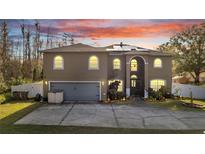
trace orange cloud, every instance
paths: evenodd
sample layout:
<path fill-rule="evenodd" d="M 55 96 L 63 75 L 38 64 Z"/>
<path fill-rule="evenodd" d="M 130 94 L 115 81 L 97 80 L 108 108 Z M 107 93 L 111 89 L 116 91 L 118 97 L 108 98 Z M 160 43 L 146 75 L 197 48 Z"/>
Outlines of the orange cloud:
<path fill-rule="evenodd" d="M 58 23 L 58 27 L 62 28 L 65 27 L 69 26 L 70 27 L 75 26 L 73 27 L 78 26 L 95 26 L 99 24 L 106 23 L 104 22 L 108 23 L 112 21 L 111 20 L 101 19 L 70 19 L 68 20 L 60 20 Z"/>
<path fill-rule="evenodd" d="M 85 26 L 81 26 L 71 27 L 67 26 L 62 28 L 61 31 L 70 32 L 76 34 L 76 36 L 81 37 L 89 37 L 93 39 L 102 38 L 137 38 L 155 36 L 169 36 L 174 33 L 182 31 L 187 26 L 186 24 L 172 23 L 170 24 L 163 24 L 145 25 L 146 26 L 140 25 L 129 25 L 118 27 L 105 27 Z"/>

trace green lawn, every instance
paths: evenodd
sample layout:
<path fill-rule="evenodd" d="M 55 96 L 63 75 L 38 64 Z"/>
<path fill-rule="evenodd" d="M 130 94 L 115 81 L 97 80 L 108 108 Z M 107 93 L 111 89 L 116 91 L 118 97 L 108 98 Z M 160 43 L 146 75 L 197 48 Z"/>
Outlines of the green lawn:
<path fill-rule="evenodd" d="M 36 108 L 40 106 L 41 104 L 36 102 L 30 101 L 10 101 L 10 102 L 2 104 L 0 104 L 0 126 L 6 126 L 11 125 L 19 119 L 21 118 L 32 111 Z"/>
<path fill-rule="evenodd" d="M 22 134 L 20 133 L 27 134 L 58 134 L 105 134 L 103 133 L 110 134 L 174 134 L 184 134 L 182 133 L 188 134 L 192 134 L 197 133 L 195 134 L 203 133 L 203 130 L 169 130 L 149 129 L 138 129 L 116 128 L 110 128 L 88 127 L 82 127 L 58 126 L 54 126 L 32 125 L 14 125 L 14 122 L 21 118 L 32 111 L 42 105 L 39 103 L 34 102 L 30 101 L 22 101 L 24 102 L 16 101 L 12 101 L 12 102 L 0 105 L 0 133 L 13 134 Z"/>
<path fill-rule="evenodd" d="M 147 101 L 147 103 L 152 105 L 165 108 L 169 109 L 173 111 L 180 111 L 178 110 L 185 111 L 201 111 L 205 110 L 205 109 L 199 109 L 195 108 L 187 107 L 182 104 L 184 102 L 190 102 L 190 99 L 177 100 L 169 99 L 168 100 L 160 102 L 151 102 Z M 194 100 L 193 103 L 205 105 L 205 100 Z"/>

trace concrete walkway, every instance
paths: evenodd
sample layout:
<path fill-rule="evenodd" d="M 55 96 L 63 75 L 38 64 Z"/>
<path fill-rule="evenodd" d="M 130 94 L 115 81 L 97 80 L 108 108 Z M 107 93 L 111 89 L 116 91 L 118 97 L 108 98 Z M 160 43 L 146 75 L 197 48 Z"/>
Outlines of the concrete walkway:
<path fill-rule="evenodd" d="M 161 108 L 151 106 L 143 103 L 128 105 L 114 105 L 92 104 L 74 104 L 52 105 L 44 105 L 16 122 L 16 124 L 23 124 L 46 125 L 52 125 L 75 126 L 86 126 L 109 127 L 134 128 L 160 129 L 205 129 L 205 112 L 194 112 L 176 111 L 172 111 Z"/>

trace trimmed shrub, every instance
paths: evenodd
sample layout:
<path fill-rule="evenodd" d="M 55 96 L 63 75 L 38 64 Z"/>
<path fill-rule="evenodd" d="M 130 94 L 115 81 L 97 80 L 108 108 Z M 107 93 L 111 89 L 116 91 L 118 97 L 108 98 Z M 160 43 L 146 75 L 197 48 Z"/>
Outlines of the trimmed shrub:
<path fill-rule="evenodd" d="M 108 98 L 111 100 L 115 100 L 116 98 L 116 90 L 114 89 L 109 89 L 108 92 Z"/>
<path fill-rule="evenodd" d="M 167 98 L 171 98 L 171 94 L 170 89 L 166 88 L 168 87 L 162 86 L 161 87 L 159 90 L 161 93 L 163 97 Z"/>
<path fill-rule="evenodd" d="M 3 93 L 5 94 L 0 94 L 0 104 L 8 102 L 12 100 L 12 97 L 10 93 Z"/>
<path fill-rule="evenodd" d="M 120 83 L 119 81 L 116 81 L 114 82 L 109 85 L 108 94 L 108 98 L 111 100 L 116 100 L 117 98 L 117 93 L 118 87 Z"/>
<path fill-rule="evenodd" d="M 157 91 L 156 91 L 151 88 L 149 88 L 148 91 L 149 99 L 159 100 L 160 101 L 165 99 L 166 97 L 167 95 L 168 97 L 167 90 L 166 92 L 165 88 L 162 88 L 161 90 L 161 88 Z"/>
<path fill-rule="evenodd" d="M 117 100 L 122 100 L 123 98 L 123 92 L 117 92 Z"/>

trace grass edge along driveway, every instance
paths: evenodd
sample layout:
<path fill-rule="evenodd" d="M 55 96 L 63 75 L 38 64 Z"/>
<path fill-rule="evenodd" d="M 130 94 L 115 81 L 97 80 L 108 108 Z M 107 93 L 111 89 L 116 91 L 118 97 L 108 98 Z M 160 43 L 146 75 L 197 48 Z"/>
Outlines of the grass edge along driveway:
<path fill-rule="evenodd" d="M 145 102 L 148 103 L 150 105 L 158 106 L 158 107 L 162 108 L 166 108 L 173 111 L 194 111 L 192 112 L 204 111 L 205 113 L 205 109 L 192 108 L 190 107 L 185 106 L 182 104 L 183 102 L 190 103 L 190 99 L 184 99 L 176 100 L 172 99 L 168 99 L 164 101 L 159 102 L 161 101 L 149 101 L 149 100 Z M 205 100 L 193 100 L 194 103 L 198 104 L 205 105 Z"/>
<path fill-rule="evenodd" d="M 42 105 L 41 103 L 30 101 L 24 102 L 14 101 L 9 103 L 3 104 L 0 105 L 0 133 L 5 134 L 196 134 L 203 133 L 203 130 L 166 130 L 154 129 L 150 129 L 120 128 L 112 128 L 96 127 L 66 126 L 58 126 L 26 125 L 14 125 L 15 122 L 20 119 L 27 114 L 31 112 Z"/>

